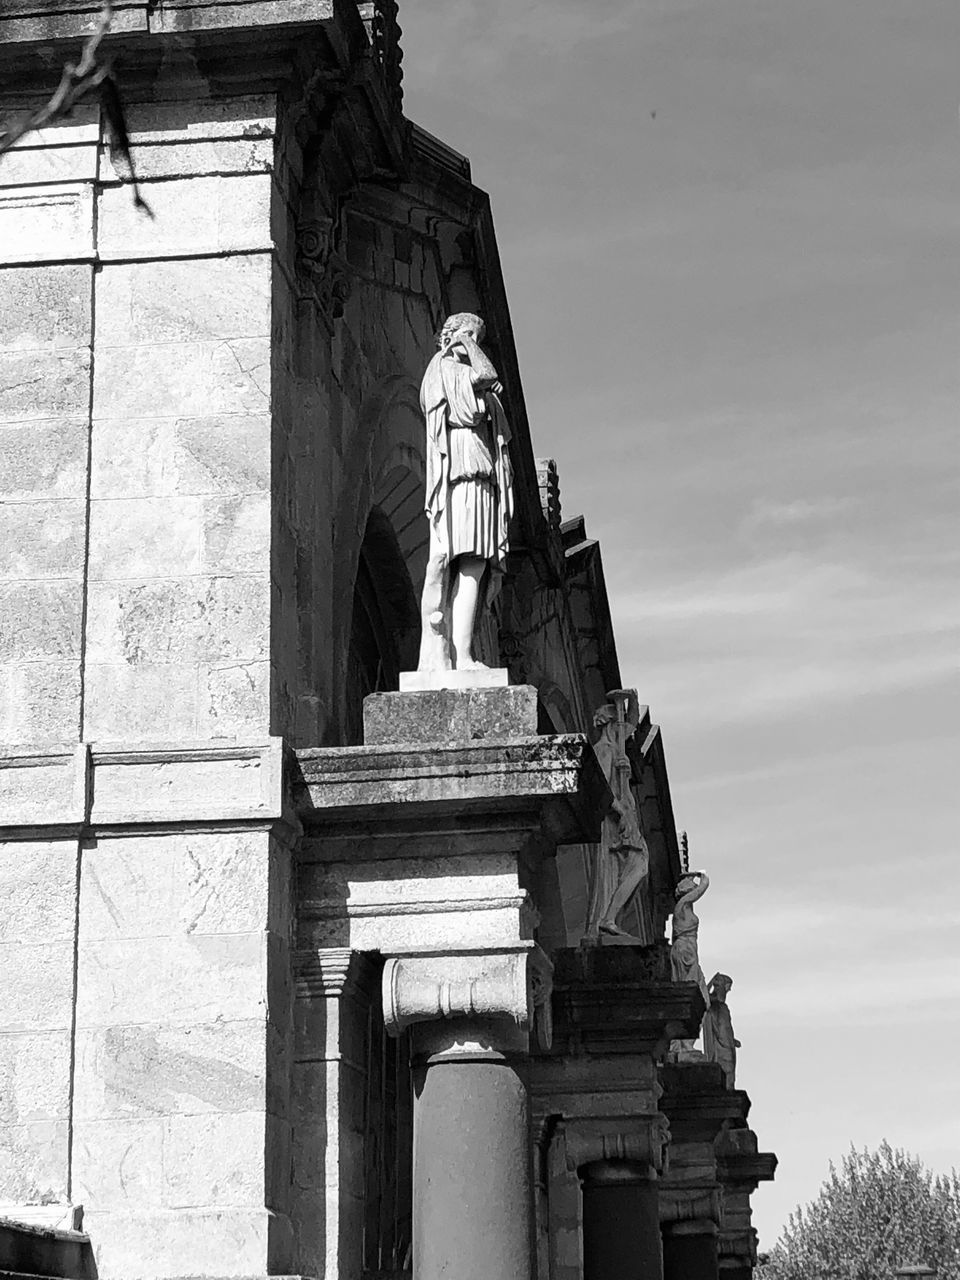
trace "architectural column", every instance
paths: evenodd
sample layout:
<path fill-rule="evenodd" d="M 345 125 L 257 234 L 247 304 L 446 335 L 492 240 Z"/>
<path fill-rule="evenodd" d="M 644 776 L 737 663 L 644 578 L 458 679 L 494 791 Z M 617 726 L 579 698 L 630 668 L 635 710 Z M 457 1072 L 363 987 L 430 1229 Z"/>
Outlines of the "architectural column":
<path fill-rule="evenodd" d="M 533 1189 L 530 1150 L 530 1115 L 526 1071 L 529 1032 L 549 990 L 549 962 L 538 948 L 497 955 L 464 953 L 388 960 L 383 975 L 383 1003 L 386 1028 L 395 1033 L 412 1026 L 414 1044 L 413 1263 L 415 1280 L 530 1280 L 534 1273 Z"/>
<path fill-rule="evenodd" d="M 662 1115 L 653 1113 L 646 1116 L 594 1118 L 567 1123 L 566 1142 L 568 1164 L 578 1172 L 582 1193 L 583 1280 L 662 1280 L 663 1274 L 657 1189 L 657 1170 L 662 1166 L 662 1152 L 670 1131 Z"/>
<path fill-rule="evenodd" d="M 663 1280 L 718 1280 L 718 1228 L 716 1223 L 707 1217 L 688 1221 L 673 1222 L 663 1227 Z"/>
<path fill-rule="evenodd" d="M 655 1173 L 649 1167 L 625 1161 L 610 1161 L 587 1165 L 580 1172 L 583 1200 L 583 1240 L 584 1280 L 603 1280 L 607 1277 L 616 1277 L 620 1280 L 659 1280 L 664 1271 L 660 1244 Z"/>

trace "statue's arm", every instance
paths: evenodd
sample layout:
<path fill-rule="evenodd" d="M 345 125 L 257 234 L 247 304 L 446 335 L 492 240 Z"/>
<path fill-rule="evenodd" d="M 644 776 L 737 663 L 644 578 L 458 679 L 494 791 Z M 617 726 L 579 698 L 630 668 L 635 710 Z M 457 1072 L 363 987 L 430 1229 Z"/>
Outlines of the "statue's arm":
<path fill-rule="evenodd" d="M 457 340 L 466 353 L 472 369 L 474 385 L 482 389 L 492 388 L 499 380 L 498 372 L 490 359 L 471 335 L 467 334 L 460 334 Z"/>
<path fill-rule="evenodd" d="M 700 880 L 696 888 L 686 895 L 686 899 L 691 903 L 698 901 L 705 894 L 709 887 L 710 881 L 706 873 L 699 872 Z"/>

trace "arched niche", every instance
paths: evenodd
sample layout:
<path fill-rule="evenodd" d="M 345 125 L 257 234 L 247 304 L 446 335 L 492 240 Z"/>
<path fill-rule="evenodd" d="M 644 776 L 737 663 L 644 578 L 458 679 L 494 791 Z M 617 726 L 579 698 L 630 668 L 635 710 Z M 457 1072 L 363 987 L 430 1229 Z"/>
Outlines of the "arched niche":
<path fill-rule="evenodd" d="M 355 483 L 344 495 L 337 524 L 346 537 L 352 529 L 352 546 L 344 547 L 338 599 L 351 600 L 351 609 L 340 618 L 340 652 L 345 655 L 340 740 L 348 745 L 362 742 L 362 699 L 370 693 L 397 689 L 400 671 L 416 667 L 420 630 L 419 603 L 428 548 L 428 529 L 424 509 L 424 428 L 416 389 L 407 378 L 386 379 L 366 400 L 353 456 Z"/>
<path fill-rule="evenodd" d="M 376 505 L 370 512 L 358 559 L 351 609 L 344 712 L 344 740 L 347 745 L 359 744 L 363 741 L 362 720 L 362 700 L 371 693 L 398 689 L 400 671 L 411 669 L 416 664 L 420 624 L 418 602 L 395 527 L 384 510 Z"/>

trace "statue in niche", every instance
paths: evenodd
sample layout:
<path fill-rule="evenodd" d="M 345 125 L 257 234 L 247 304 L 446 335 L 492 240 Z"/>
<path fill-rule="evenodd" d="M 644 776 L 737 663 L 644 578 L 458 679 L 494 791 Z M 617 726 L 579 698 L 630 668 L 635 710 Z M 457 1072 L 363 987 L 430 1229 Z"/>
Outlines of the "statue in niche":
<path fill-rule="evenodd" d="M 699 962 L 698 947 L 699 920 L 693 909 L 693 904 L 703 897 L 709 887 L 709 878 L 705 873 L 685 871 L 676 888 L 672 924 L 671 959 L 671 977 L 674 982 L 692 982 L 698 985 L 708 1007 L 710 1003 L 709 991 Z"/>
<path fill-rule="evenodd" d="M 485 666 L 474 655 L 473 640 L 478 614 L 492 603 L 506 567 L 509 524 L 513 509 L 512 469 L 508 450 L 511 434 L 500 398 L 502 390 L 497 370 L 479 345 L 486 329 L 478 315 L 462 313 L 448 317 L 438 338 L 438 351 L 428 366 L 421 385 L 421 405 L 426 421 L 426 510 L 430 532 L 429 556 L 421 603 L 422 635 L 418 670 L 474 670 Z"/>
<path fill-rule="evenodd" d="M 735 1088 L 736 1051 L 741 1045 L 734 1035 L 730 1010 L 725 1000 L 733 984 L 732 979 L 727 975 L 718 972 L 710 981 L 709 988 L 710 1005 L 704 1017 L 702 1028 L 704 1051 L 708 1060 L 719 1064 L 723 1071 L 727 1088 Z"/>
<path fill-rule="evenodd" d="M 626 742 L 633 736 L 639 722 L 639 707 L 637 690 L 610 690 L 607 702 L 594 714 L 594 725 L 601 733 L 594 749 L 613 796 L 611 808 L 603 820 L 600 845 L 594 861 L 585 937 L 585 943 L 598 943 L 603 935 L 627 943 L 642 944 L 643 940 L 620 928 L 617 919 L 649 874 L 649 851 L 641 830 L 637 806 L 632 786 L 632 765 L 626 753 Z"/>

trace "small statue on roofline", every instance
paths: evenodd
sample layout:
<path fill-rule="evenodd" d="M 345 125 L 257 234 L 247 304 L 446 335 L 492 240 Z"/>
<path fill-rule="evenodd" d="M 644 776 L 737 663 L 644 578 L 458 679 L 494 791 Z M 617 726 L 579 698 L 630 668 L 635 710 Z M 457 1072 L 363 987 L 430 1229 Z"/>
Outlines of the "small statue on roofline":
<path fill-rule="evenodd" d="M 711 980 L 709 986 L 710 1005 L 704 1016 L 702 1027 L 704 1051 L 708 1060 L 716 1063 L 722 1068 L 727 1088 L 733 1089 L 735 1085 L 737 1050 L 741 1042 L 735 1038 L 730 1011 L 725 1000 L 734 982 L 727 974 L 717 973 Z"/>

